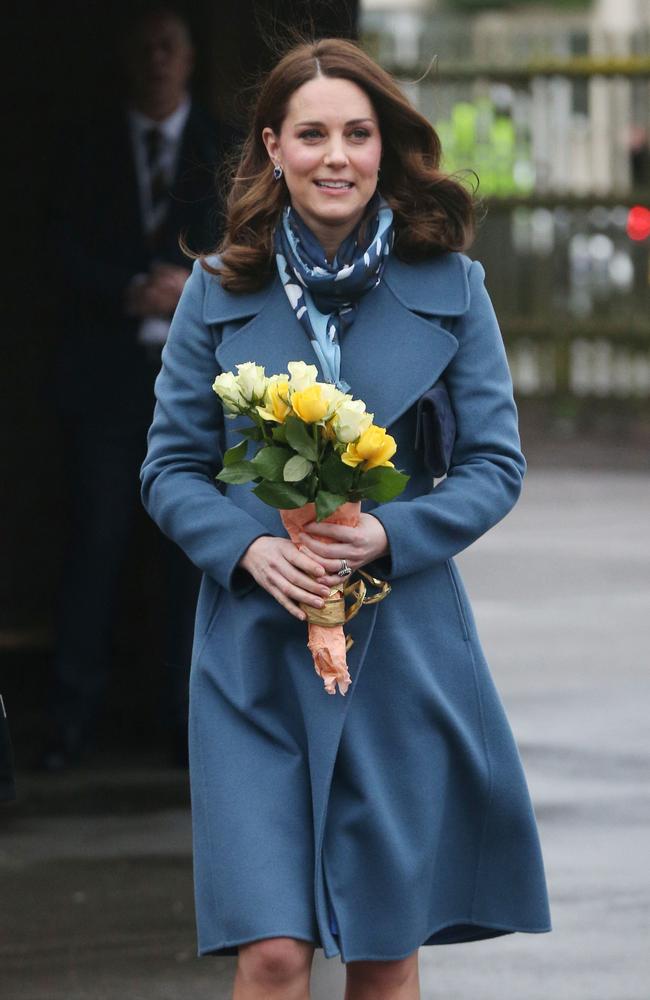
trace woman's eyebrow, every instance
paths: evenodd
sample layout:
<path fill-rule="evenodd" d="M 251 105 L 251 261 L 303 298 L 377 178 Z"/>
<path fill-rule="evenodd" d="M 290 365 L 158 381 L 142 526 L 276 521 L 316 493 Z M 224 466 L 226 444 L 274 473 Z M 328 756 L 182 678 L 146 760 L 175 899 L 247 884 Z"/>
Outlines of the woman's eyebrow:
<path fill-rule="evenodd" d="M 369 123 L 374 124 L 374 119 L 365 117 L 365 118 L 352 119 L 345 123 L 346 126 L 357 125 L 363 123 Z M 324 127 L 325 123 L 318 121 L 304 121 L 295 123 L 294 127 L 315 126 Z"/>

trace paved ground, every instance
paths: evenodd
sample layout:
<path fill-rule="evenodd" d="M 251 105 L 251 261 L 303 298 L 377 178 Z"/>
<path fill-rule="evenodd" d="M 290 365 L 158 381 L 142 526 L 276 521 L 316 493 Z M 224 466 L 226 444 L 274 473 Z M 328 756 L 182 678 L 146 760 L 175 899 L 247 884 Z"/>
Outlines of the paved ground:
<path fill-rule="evenodd" d="M 422 1000 L 648 1000 L 650 977 L 650 867 L 648 860 L 650 809 L 649 645 L 650 589 L 649 475 L 642 472 L 529 472 L 520 502 L 507 519 L 457 559 L 472 600 L 483 644 L 520 748 L 538 820 L 548 878 L 554 929 L 550 934 L 513 936 L 477 943 L 420 949 Z M 195 959 L 189 823 L 185 777 L 151 762 L 136 769 L 99 759 L 96 768 L 54 781 L 20 775 L 21 802 L 0 812 L 0 994 L 6 1000 L 217 1000 L 229 998 L 234 959 Z M 342 998 L 343 965 L 317 952 L 313 978 L 313 1000 Z"/>

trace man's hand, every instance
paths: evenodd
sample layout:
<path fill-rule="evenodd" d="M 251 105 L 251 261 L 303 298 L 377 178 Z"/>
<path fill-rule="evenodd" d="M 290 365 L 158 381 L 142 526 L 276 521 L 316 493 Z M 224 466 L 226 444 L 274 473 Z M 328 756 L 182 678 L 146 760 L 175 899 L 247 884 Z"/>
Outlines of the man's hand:
<path fill-rule="evenodd" d="M 126 310 L 130 315 L 166 317 L 172 315 L 177 305 L 185 283 L 190 273 L 187 269 L 167 264 L 155 264 L 149 275 L 137 275 L 127 288 L 125 304 Z"/>

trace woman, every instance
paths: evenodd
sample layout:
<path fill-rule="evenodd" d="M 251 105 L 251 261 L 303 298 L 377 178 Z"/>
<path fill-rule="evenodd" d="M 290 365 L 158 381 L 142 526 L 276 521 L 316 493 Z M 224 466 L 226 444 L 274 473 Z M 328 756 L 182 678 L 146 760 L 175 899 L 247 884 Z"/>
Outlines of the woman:
<path fill-rule="evenodd" d="M 142 475 L 144 504 L 153 518 L 204 572 L 197 613 L 191 680 L 190 751 L 199 954 L 238 954 L 234 997 L 306 997 L 314 946 L 346 963 L 349 999 L 418 996 L 417 947 L 551 929 L 543 863 L 534 815 L 518 750 L 482 651 L 468 597 L 453 558 L 509 512 L 519 495 L 525 470 L 505 350 L 479 265 L 459 251 L 471 234 L 472 206 L 467 190 L 438 172 L 439 144 L 433 128 L 407 102 L 394 80 L 351 42 L 329 39 L 295 48 L 272 70 L 261 91 L 229 202 L 227 231 L 218 256 L 196 262 L 173 321 L 156 387 L 157 403 Z M 310 523 L 298 549 L 286 536 L 278 512 L 255 497 L 249 485 L 214 488 L 224 450 L 238 442 L 241 419 L 226 421 L 212 386 L 214 375 L 249 360 L 281 373 L 294 359 L 318 365 L 320 377 L 349 390 L 397 440 L 396 465 L 411 475 L 405 493 L 383 506 L 365 502 L 358 528 Z M 345 697 L 327 697 L 310 661 L 301 602 L 319 606 L 345 561 L 392 582 L 390 597 L 359 612 L 346 629 L 355 641 L 347 657 L 353 684 Z M 435 488 L 414 442 L 416 401 L 443 373 L 455 412 L 458 431 L 448 476 Z"/>

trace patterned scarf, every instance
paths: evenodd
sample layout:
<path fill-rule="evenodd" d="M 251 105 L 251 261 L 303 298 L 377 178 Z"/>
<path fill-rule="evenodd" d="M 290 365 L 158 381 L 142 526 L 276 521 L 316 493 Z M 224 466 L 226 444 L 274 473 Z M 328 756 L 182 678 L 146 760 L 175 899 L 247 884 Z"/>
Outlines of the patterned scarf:
<path fill-rule="evenodd" d="M 363 220 L 341 244 L 332 262 L 328 262 L 322 245 L 293 207 L 286 206 L 275 232 L 275 248 L 278 271 L 290 303 L 325 368 L 324 374 L 327 380 L 336 384 L 345 391 L 351 387 L 339 380 L 337 361 L 340 361 L 340 335 L 353 323 L 362 294 L 379 285 L 386 259 L 394 243 L 393 214 L 387 202 L 375 191 L 364 216 L 367 235 L 362 246 L 358 245 L 359 233 Z M 328 317 L 326 325 L 327 334 L 326 353 L 321 348 L 310 317 L 310 306 Z"/>

